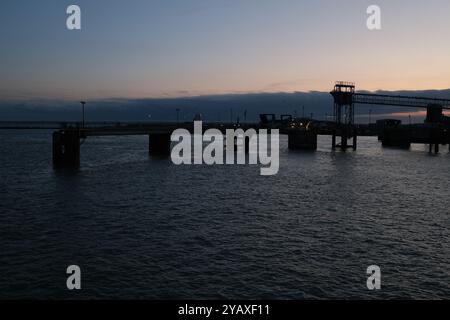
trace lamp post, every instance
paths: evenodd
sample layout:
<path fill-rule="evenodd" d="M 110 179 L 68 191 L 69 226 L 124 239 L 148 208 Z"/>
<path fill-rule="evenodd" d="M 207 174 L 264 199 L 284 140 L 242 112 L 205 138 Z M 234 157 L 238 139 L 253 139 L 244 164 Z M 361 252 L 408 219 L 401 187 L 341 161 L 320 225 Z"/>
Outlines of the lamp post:
<path fill-rule="evenodd" d="M 82 128 L 86 127 L 85 126 L 85 106 L 86 102 L 84 101 L 80 101 L 80 102 L 82 106 Z"/>
<path fill-rule="evenodd" d="M 179 123 L 179 113 L 180 109 L 178 107 L 176 110 L 176 118 L 177 126 Z"/>

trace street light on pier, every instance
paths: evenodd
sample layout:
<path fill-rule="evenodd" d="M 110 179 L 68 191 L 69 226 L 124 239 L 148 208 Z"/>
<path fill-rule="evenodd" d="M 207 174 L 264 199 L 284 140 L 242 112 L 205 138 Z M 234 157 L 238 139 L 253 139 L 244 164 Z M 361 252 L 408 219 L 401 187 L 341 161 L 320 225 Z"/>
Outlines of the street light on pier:
<path fill-rule="evenodd" d="M 82 106 L 82 128 L 86 127 L 85 126 L 85 106 L 86 102 L 84 101 L 80 101 L 80 102 Z"/>

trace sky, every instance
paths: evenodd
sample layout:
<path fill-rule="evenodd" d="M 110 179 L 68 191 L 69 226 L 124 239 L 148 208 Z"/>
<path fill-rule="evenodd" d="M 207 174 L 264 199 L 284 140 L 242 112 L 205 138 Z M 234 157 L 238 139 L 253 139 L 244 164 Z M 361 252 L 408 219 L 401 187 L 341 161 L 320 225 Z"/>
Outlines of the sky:
<path fill-rule="evenodd" d="M 173 97 L 233 93 L 317 91 L 330 91 L 335 80 L 355 81 L 360 90 L 417 90 L 450 88 L 450 0 L 417 1 L 413 0 L 307 0 L 108 0 L 44 0 L 40 1 L 2 0 L 0 14 L 0 99 L 97 99 L 114 97 L 137 98 Z M 81 7 L 81 30 L 66 30 L 66 9 L 72 3 Z M 367 7 L 372 4 L 380 5 L 382 30 L 371 31 L 366 28 Z"/>

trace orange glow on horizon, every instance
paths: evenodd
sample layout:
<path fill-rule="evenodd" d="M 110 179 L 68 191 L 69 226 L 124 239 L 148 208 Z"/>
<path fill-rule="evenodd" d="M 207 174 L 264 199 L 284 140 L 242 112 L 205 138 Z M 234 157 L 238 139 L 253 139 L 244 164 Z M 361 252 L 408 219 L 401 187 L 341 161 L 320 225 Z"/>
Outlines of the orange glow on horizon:
<path fill-rule="evenodd" d="M 398 112 L 390 113 L 391 116 L 396 117 L 409 117 L 407 116 L 416 117 L 426 117 L 427 112 L 425 111 L 427 110 L 419 110 L 421 111 L 407 112 Z M 443 113 L 446 116 L 450 116 L 450 110 L 444 110 Z"/>

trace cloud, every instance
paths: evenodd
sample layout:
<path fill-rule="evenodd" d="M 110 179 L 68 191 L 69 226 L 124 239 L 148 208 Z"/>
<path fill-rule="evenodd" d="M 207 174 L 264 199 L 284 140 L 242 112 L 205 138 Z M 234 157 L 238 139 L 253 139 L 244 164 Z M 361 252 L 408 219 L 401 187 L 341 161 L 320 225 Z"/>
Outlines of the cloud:
<path fill-rule="evenodd" d="M 201 113 L 206 121 L 225 121 L 236 120 L 238 116 L 242 122 L 245 112 L 248 121 L 258 121 L 260 113 L 289 114 L 301 116 L 303 112 L 308 116 L 312 113 L 316 119 L 325 119 L 326 115 L 331 115 L 333 103 L 331 95 L 327 92 L 258 93 L 195 96 L 189 91 L 182 91 L 183 97 L 128 99 L 130 98 L 107 98 L 88 101 L 86 108 L 86 117 L 91 121 L 148 121 L 151 114 L 151 121 L 174 121 L 176 117 L 176 109 L 180 109 L 180 120 L 185 121 L 191 121 L 196 113 Z M 3 121 L 7 120 L 12 121 L 32 120 L 41 121 L 80 121 L 80 105 L 78 101 L 53 100 L 2 100 L 0 104 L 0 117 Z M 359 119 L 363 119 L 364 115 L 368 115 L 370 108 L 374 118 L 387 116 L 391 117 L 402 116 L 413 113 L 417 116 L 423 116 L 423 112 L 416 109 L 383 106 L 357 105 L 356 110 Z M 379 91 L 376 93 L 385 94 L 446 98 L 450 97 L 450 89 L 448 90 L 413 91 Z"/>

